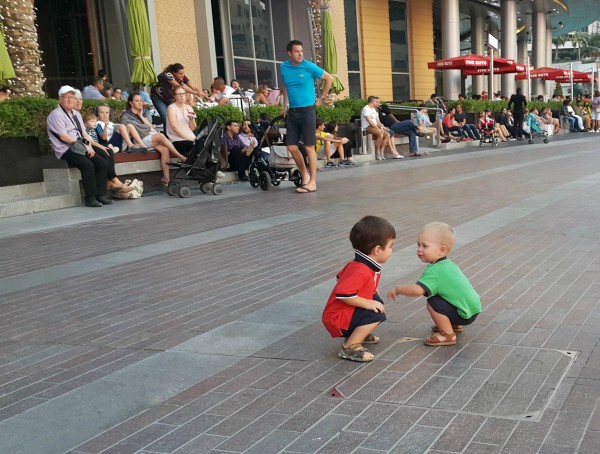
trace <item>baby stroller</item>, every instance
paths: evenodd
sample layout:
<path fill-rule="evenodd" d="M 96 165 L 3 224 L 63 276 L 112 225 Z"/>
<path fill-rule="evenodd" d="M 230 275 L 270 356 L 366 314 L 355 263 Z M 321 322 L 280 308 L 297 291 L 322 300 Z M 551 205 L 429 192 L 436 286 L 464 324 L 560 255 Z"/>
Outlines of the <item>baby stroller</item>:
<path fill-rule="evenodd" d="M 204 121 L 198 129 L 193 146 L 184 163 L 170 163 L 170 167 L 176 169 L 171 178 L 166 192 L 171 196 L 178 196 L 184 198 L 191 197 L 191 181 L 198 182 L 200 190 L 204 193 L 212 192 L 212 194 L 218 195 L 223 193 L 223 185 L 216 182 L 220 162 L 223 160 L 221 142 L 221 137 L 223 133 L 223 128 L 219 120 L 211 120 L 210 122 Z"/>
<path fill-rule="evenodd" d="M 479 130 L 480 134 L 480 141 L 479 146 L 482 147 L 486 143 L 491 143 L 492 147 L 496 147 L 499 142 L 497 133 L 495 130 L 495 121 L 492 119 L 488 119 L 490 120 L 480 122 L 480 126 Z"/>
<path fill-rule="evenodd" d="M 253 150 L 252 157 L 252 161 L 249 168 L 249 180 L 250 184 L 253 188 L 260 187 L 264 191 L 268 191 L 272 185 L 279 186 L 281 182 L 287 179 L 294 182 L 297 188 L 302 185 L 302 178 L 293 158 L 287 149 L 281 135 L 278 131 L 276 124 L 285 118 L 279 115 L 269 123 L 265 129 L 259 126 L 253 125 L 255 135 L 259 141 L 259 145 Z"/>
<path fill-rule="evenodd" d="M 539 121 L 532 117 L 531 114 L 528 114 L 525 119 L 523 128 L 523 132 L 524 136 L 528 138 L 528 143 L 531 144 L 534 142 L 534 138 L 539 138 L 543 137 L 543 141 L 545 144 L 549 143 L 548 135 L 547 131 L 543 129 Z"/>

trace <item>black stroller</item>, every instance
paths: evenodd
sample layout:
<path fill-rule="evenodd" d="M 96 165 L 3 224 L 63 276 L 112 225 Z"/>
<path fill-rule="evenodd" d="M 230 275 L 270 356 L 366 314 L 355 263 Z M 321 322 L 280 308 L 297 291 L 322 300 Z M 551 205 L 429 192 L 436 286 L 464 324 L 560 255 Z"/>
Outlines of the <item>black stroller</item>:
<path fill-rule="evenodd" d="M 170 163 L 170 167 L 176 169 L 172 175 L 166 192 L 171 196 L 186 198 L 191 196 L 191 182 L 197 182 L 202 193 L 210 193 L 218 195 L 223 193 L 223 185 L 216 182 L 219 169 L 219 164 L 223 159 L 222 155 L 221 138 L 223 131 L 222 123 L 216 119 L 209 122 L 204 121 L 196 132 L 196 140 L 184 163 Z"/>
<path fill-rule="evenodd" d="M 265 127 L 253 125 L 254 133 L 260 144 L 253 150 L 252 157 L 252 162 L 249 168 L 249 181 L 251 186 L 255 188 L 260 186 L 263 191 L 268 191 L 272 185 L 279 186 L 282 181 L 286 180 L 293 181 L 297 188 L 302 185 L 302 180 L 300 172 L 296 167 L 295 161 L 289 153 L 281 134 L 277 128 L 276 124 L 284 119 L 281 115 L 274 119 Z"/>

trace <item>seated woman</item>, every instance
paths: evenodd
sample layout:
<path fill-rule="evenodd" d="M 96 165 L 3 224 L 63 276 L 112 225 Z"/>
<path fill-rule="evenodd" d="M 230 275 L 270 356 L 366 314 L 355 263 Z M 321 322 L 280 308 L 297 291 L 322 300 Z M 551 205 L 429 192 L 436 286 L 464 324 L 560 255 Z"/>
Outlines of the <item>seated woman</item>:
<path fill-rule="evenodd" d="M 431 122 L 428 112 L 428 106 L 425 104 L 421 104 L 419 107 L 419 111 L 417 111 L 415 119 L 415 125 L 417 129 L 417 132 L 421 135 L 431 134 L 433 137 L 435 143 L 439 144 L 440 143 L 439 139 L 437 135 L 437 121 L 434 123 Z M 444 138 L 442 141 L 446 143 L 450 141 L 450 138 Z"/>
<path fill-rule="evenodd" d="M 352 166 L 356 164 L 350 159 L 352 157 L 351 146 L 348 138 L 340 136 L 338 133 L 339 128 L 336 122 L 333 121 L 326 124 L 324 132 L 325 131 L 330 139 L 331 143 L 335 150 L 331 157 L 340 159 L 339 166 Z"/>
<path fill-rule="evenodd" d="M 514 120 L 511 114 L 506 107 L 502 107 L 501 112 L 498 116 L 496 121 L 502 128 L 505 135 L 513 136 L 514 132 Z"/>
<path fill-rule="evenodd" d="M 115 125 L 110 119 L 111 108 L 106 104 L 101 104 L 95 108 L 95 113 L 98 119 L 96 130 L 100 144 L 107 146 L 115 146 L 119 151 L 123 150 L 123 141 L 127 146 L 127 151 L 132 152 L 141 151 L 145 153 L 146 149 L 140 136 L 132 125 L 127 126 L 120 124 Z"/>
<path fill-rule="evenodd" d="M 577 101 L 574 110 L 576 115 L 580 116 L 582 120 L 583 128 L 587 130 L 591 129 L 591 110 L 589 107 L 589 103 L 584 104 L 584 101 Z"/>
<path fill-rule="evenodd" d="M 167 109 L 167 136 L 177 151 L 186 157 L 192 149 L 195 139 L 194 131 L 197 125 L 195 121 L 196 115 L 192 107 L 186 103 L 187 93 L 183 88 L 179 87 L 174 89 L 175 102 L 169 105 Z"/>
<path fill-rule="evenodd" d="M 548 125 L 552 126 L 552 134 L 557 134 L 561 132 L 561 128 L 559 119 L 553 117 L 551 109 L 548 107 L 543 107 L 540 117 L 544 126 L 548 126 Z"/>
<path fill-rule="evenodd" d="M 122 113 L 120 122 L 125 125 L 133 125 L 142 140 L 145 147 L 149 148 L 153 148 L 160 153 L 161 167 L 163 174 L 161 182 L 166 189 L 170 180 L 170 175 L 168 163 L 171 155 L 185 162 L 185 157 L 175 149 L 172 143 L 168 140 L 166 136 L 157 132 L 152 125 L 143 115 L 143 104 L 141 96 L 136 91 L 129 95 L 127 102 L 128 109 Z"/>
<path fill-rule="evenodd" d="M 258 88 L 254 97 L 255 103 L 258 104 L 269 105 L 271 104 L 268 99 L 269 91 L 269 87 L 265 84 L 261 84 Z"/>

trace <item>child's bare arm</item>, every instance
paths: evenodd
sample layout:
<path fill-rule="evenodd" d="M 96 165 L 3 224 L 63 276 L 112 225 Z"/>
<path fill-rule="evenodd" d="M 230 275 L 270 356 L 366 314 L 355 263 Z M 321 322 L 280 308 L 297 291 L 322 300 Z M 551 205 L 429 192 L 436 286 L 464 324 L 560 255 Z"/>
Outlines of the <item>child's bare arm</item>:
<path fill-rule="evenodd" d="M 393 288 L 389 291 L 387 295 L 389 300 L 395 300 L 396 296 L 400 295 L 409 296 L 425 296 L 425 290 L 420 286 L 416 284 L 407 285 L 397 286 Z"/>
<path fill-rule="evenodd" d="M 376 312 L 382 313 L 386 311 L 383 304 L 377 301 L 361 297 L 355 297 L 353 298 L 349 298 L 341 300 L 347 304 L 355 307 L 359 307 Z"/>

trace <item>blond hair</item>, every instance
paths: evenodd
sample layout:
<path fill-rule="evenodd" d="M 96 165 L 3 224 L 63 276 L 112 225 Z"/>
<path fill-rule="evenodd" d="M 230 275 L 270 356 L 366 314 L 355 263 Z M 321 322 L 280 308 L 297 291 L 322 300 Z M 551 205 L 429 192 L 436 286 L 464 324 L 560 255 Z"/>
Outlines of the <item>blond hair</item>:
<path fill-rule="evenodd" d="M 424 226 L 421 231 L 422 233 L 427 232 L 432 233 L 435 238 L 442 246 L 446 246 L 449 254 L 452 251 L 455 245 L 456 239 L 455 232 L 453 228 L 449 225 L 445 223 L 441 222 L 432 222 Z"/>

